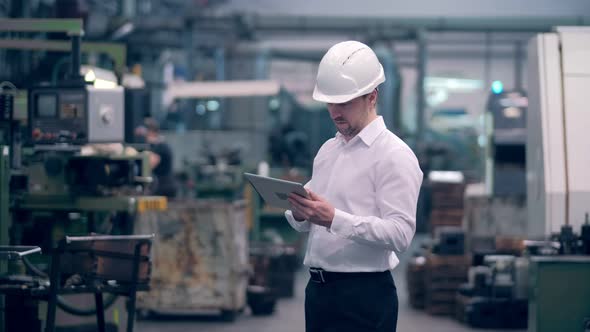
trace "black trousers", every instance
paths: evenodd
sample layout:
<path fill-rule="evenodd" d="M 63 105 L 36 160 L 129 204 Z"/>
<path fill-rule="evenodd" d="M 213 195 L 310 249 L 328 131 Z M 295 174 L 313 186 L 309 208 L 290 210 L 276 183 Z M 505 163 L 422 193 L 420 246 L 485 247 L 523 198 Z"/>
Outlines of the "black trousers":
<path fill-rule="evenodd" d="M 308 283 L 305 292 L 305 310 L 306 332 L 365 332 L 369 331 L 388 332 L 396 332 L 398 309 L 398 301 L 396 287 L 390 272 L 386 271 L 381 273 L 369 273 L 348 278 L 338 278 L 334 280 L 327 278 L 325 283 L 319 283 L 311 279 Z"/>

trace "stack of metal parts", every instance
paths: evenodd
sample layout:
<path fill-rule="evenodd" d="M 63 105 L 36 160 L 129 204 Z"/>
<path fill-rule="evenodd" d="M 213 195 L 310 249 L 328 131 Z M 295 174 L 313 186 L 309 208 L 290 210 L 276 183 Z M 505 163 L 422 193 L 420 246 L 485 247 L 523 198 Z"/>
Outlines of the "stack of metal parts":
<path fill-rule="evenodd" d="M 588 213 L 585 214 L 585 222 L 581 225 L 579 234 L 571 225 L 567 224 L 563 225 L 559 234 L 555 234 L 551 237 L 554 241 L 559 243 L 559 255 L 590 255 L 590 217 Z"/>
<path fill-rule="evenodd" d="M 408 296 L 410 306 L 416 309 L 425 309 L 425 284 L 426 262 L 426 258 L 423 256 L 412 257 L 407 267 L 406 274 L 406 280 L 407 284 Z"/>
<path fill-rule="evenodd" d="M 251 284 L 260 285 L 268 285 L 279 298 L 290 298 L 294 296 L 294 273 L 300 265 L 295 246 L 290 245 L 263 243 L 251 244 L 250 257 L 250 262 L 254 269 L 254 274 L 251 280 Z"/>
<path fill-rule="evenodd" d="M 424 309 L 429 313 L 435 315 L 452 315 L 455 311 L 455 305 L 458 287 L 467 280 L 467 271 L 472 262 L 471 256 L 465 254 L 464 243 L 464 233 L 460 227 L 444 226 L 437 228 L 433 245 L 430 251 L 421 256 L 414 257 L 409 263 L 406 276 L 410 305 L 418 309 Z"/>
<path fill-rule="evenodd" d="M 425 285 L 425 310 L 429 313 L 435 315 L 450 315 L 454 314 L 455 310 L 457 291 L 460 285 L 464 283 L 467 279 L 468 268 L 471 264 L 471 257 L 463 255 L 444 255 L 428 254 L 426 258 Z"/>
<path fill-rule="evenodd" d="M 433 236 L 438 227 L 449 226 L 461 226 L 463 218 L 463 198 L 465 186 L 462 174 L 457 172 L 432 172 L 428 175 L 432 190 L 432 197 L 431 202 L 432 208 L 430 218 L 430 229 Z"/>
<path fill-rule="evenodd" d="M 508 255 L 490 255 L 485 257 L 484 264 L 470 268 L 468 283 L 461 285 L 457 299 L 457 304 L 455 316 L 459 320 L 473 327 L 486 328 L 526 328 L 528 316 L 528 261 L 524 258 Z"/>
<path fill-rule="evenodd" d="M 453 226 L 442 226 L 435 229 L 434 245 L 432 250 L 434 254 L 443 255 L 463 255 L 465 252 L 465 233 L 461 227 Z"/>
<path fill-rule="evenodd" d="M 294 296 L 295 276 L 295 271 L 300 264 L 295 246 L 280 244 L 274 244 L 266 242 L 260 242 L 252 245 L 250 252 L 250 264 L 252 268 L 252 273 L 250 277 L 248 291 L 248 303 L 254 315 L 264 315 L 273 314 L 275 303 L 278 298 L 290 298 Z"/>
<path fill-rule="evenodd" d="M 486 254 L 495 252 L 496 243 L 502 246 L 510 245 L 512 239 L 522 239 L 527 237 L 528 224 L 526 202 L 525 197 L 515 196 L 499 196 L 501 197 L 490 196 L 486 191 L 484 183 L 471 184 L 466 187 L 465 198 L 465 210 L 464 227 L 466 234 L 466 246 L 467 250 L 475 254 L 482 253 Z"/>

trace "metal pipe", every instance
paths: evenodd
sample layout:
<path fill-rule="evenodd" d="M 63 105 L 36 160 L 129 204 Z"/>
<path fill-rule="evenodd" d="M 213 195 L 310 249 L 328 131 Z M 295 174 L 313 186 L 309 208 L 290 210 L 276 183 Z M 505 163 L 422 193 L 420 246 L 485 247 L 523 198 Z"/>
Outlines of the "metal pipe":
<path fill-rule="evenodd" d="M 71 52 L 71 79 L 75 80 L 80 78 L 81 55 L 81 35 L 72 35 L 71 38 L 72 45 Z"/>
<path fill-rule="evenodd" d="M 63 41 L 54 41 L 34 39 L 0 39 L 0 49 L 32 50 L 37 51 L 71 52 L 72 47 L 71 42 Z M 124 44 L 114 43 L 90 42 L 85 42 L 80 46 L 82 53 L 89 53 L 93 52 L 108 55 L 114 63 L 115 67 L 117 73 L 123 73 L 123 71 L 127 54 L 126 46 Z"/>
<path fill-rule="evenodd" d="M 424 114 L 426 106 L 425 93 L 425 81 L 426 71 L 427 55 L 426 34 L 424 30 L 419 30 L 417 33 L 417 44 L 418 48 L 417 57 L 417 78 L 416 87 L 417 91 L 416 118 L 417 124 L 416 139 L 417 145 L 418 147 L 424 138 L 425 122 Z"/>
<path fill-rule="evenodd" d="M 80 36 L 83 35 L 83 19 L 0 19 L 0 31 L 11 32 L 63 32 L 72 35 L 76 35 Z"/>
<path fill-rule="evenodd" d="M 194 28 L 194 21 L 190 20 L 186 20 L 186 28 L 183 32 L 184 45 L 186 46 L 187 54 L 187 63 L 188 75 L 187 80 L 190 81 L 194 80 L 196 69 L 195 60 L 196 56 L 195 45 L 195 36 L 196 32 Z"/>
<path fill-rule="evenodd" d="M 486 32 L 485 37 L 485 46 L 484 67 L 484 86 L 487 88 L 491 82 L 491 51 L 492 43 L 491 34 Z"/>
<path fill-rule="evenodd" d="M 515 47 L 514 62 L 515 71 L 514 88 L 517 90 L 522 90 L 523 86 L 522 80 L 523 72 L 523 43 L 519 41 L 515 43 Z"/>
<path fill-rule="evenodd" d="M 554 26 L 583 25 L 590 25 L 590 16 L 550 17 L 536 17 L 532 18 L 512 17 L 481 17 L 459 18 L 437 17 L 411 17 L 377 18 L 341 17 L 317 16 L 284 16 L 278 15 L 268 16 L 252 15 L 243 17 L 254 31 L 268 31 L 281 32 L 295 30 L 307 32 L 336 31 L 374 31 L 413 30 L 422 29 L 430 31 L 486 32 L 490 31 L 519 32 L 550 32 Z"/>
<path fill-rule="evenodd" d="M 430 59 L 452 59 L 456 60 L 475 59 L 481 59 L 487 56 L 485 50 L 477 51 L 467 51 L 451 50 L 433 50 L 432 47 L 428 47 L 428 55 Z M 513 51 L 493 51 L 489 53 L 489 57 L 495 59 L 504 59 L 513 60 L 515 55 Z M 396 57 L 402 58 L 402 60 L 406 61 L 412 59 L 412 60 L 416 57 L 417 51 L 409 50 L 399 50 L 395 52 Z M 525 60 L 525 54 L 522 55 L 523 60 Z"/>
<path fill-rule="evenodd" d="M 216 48 L 214 55 L 216 69 L 216 81 L 226 81 L 226 54 L 225 50 L 223 46 Z M 210 128 L 214 128 L 221 129 L 223 125 L 222 122 L 222 112 L 218 111 L 210 113 L 209 120 Z M 219 108 L 223 111 L 226 107 L 226 98 L 220 98 L 219 103 Z"/>

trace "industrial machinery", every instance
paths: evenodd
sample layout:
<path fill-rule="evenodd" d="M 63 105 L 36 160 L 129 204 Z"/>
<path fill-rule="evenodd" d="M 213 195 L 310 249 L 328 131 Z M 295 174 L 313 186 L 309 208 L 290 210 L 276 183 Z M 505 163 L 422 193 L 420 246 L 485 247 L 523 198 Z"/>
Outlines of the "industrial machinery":
<path fill-rule="evenodd" d="M 584 222 L 585 213 L 589 212 L 590 192 L 590 175 L 588 171 L 590 164 L 590 155 L 587 150 L 584 138 L 590 126 L 590 116 L 587 111 L 587 87 L 590 82 L 590 65 L 587 60 L 590 55 L 590 29 L 576 27 L 557 28 L 555 32 L 537 35 L 529 44 L 529 98 L 529 115 L 527 119 L 527 161 L 527 180 L 529 224 L 529 236 L 534 237 L 542 237 L 560 232 L 562 224 L 570 225 L 577 233 Z"/>
<path fill-rule="evenodd" d="M 69 143 L 74 144 L 109 142 L 122 142 L 124 138 L 124 90 L 121 86 L 106 89 L 93 87 L 82 83 L 70 86 L 45 87 L 36 88 L 29 91 L 29 128 L 31 141 L 35 144 Z"/>
<path fill-rule="evenodd" d="M 487 107 L 488 114 L 485 119 L 491 120 L 489 137 L 490 141 L 486 163 L 486 183 L 488 187 L 488 192 L 495 196 L 518 195 L 526 195 L 526 188 L 525 173 L 526 169 L 525 154 L 526 132 L 526 116 L 528 104 L 528 99 L 524 91 L 507 91 L 496 94 L 492 93 L 489 97 Z"/>
<path fill-rule="evenodd" d="M 148 155 L 122 145 L 124 140 L 125 114 L 124 89 L 116 84 L 108 87 L 91 86 L 80 77 L 80 46 L 82 20 L 73 20 L 45 22 L 7 20 L 3 26 L 16 31 L 43 31 L 44 27 L 58 32 L 60 26 L 72 36 L 72 65 L 70 74 L 66 80 L 54 85 L 29 87 L 25 114 L 15 112 L 15 93 L 2 93 L 2 117 L 0 123 L 3 131 L 2 152 L 0 160 L 0 245 L 27 245 L 40 247 L 44 255 L 35 255 L 27 265 L 28 271 L 44 281 L 40 284 L 46 288 L 49 280 L 56 280 L 52 273 L 60 273 L 62 266 L 56 266 L 56 254 L 68 248 L 61 245 L 67 236 L 87 236 L 90 232 L 118 236 L 132 234 L 135 215 L 146 210 L 162 210 L 166 208 L 166 198 L 146 195 L 147 185 L 152 181 Z M 122 331 L 125 326 L 125 301 L 106 296 L 103 303 L 101 292 L 96 296 L 92 295 L 60 296 L 52 293 L 49 308 L 54 311 L 56 304 L 61 310 L 47 313 L 48 321 L 44 324 L 50 327 L 55 323 L 71 327 L 77 324 L 89 323 Z M 18 306 L 22 312 L 30 312 L 32 317 L 46 317 L 37 300 L 22 292 L 0 297 L 2 304 L 5 300 Z M 0 307 L 0 331 L 15 324 L 25 331 L 38 331 L 41 324 L 35 319 L 15 322 L 16 316 L 4 315 L 5 305 Z M 24 269 L 0 264 L 0 274 L 23 275 Z M 129 259 L 118 263 L 118 271 L 135 262 Z M 124 256 L 116 246 L 109 248 L 118 257 Z M 135 290 L 121 294 L 133 294 L 128 300 L 135 301 Z M 134 310 L 132 305 L 129 310 L 131 320 Z M 142 252 L 142 261 L 150 257 Z M 96 314 L 100 319 L 84 317 Z M 62 289 L 53 283 L 51 289 Z M 98 270 L 104 268 L 99 261 Z"/>
<path fill-rule="evenodd" d="M 558 27 L 552 32 L 538 35 L 530 41 L 528 54 L 529 62 L 529 113 L 527 119 L 527 170 L 528 234 L 530 238 L 553 238 L 559 242 L 559 256 L 535 257 L 531 258 L 529 298 L 529 331 L 587 331 L 590 324 L 590 260 L 585 256 L 575 254 L 587 254 L 586 245 L 579 245 L 588 241 L 588 216 L 590 201 L 590 157 L 585 140 L 590 123 L 590 115 L 587 111 L 587 88 L 590 83 L 590 65 L 587 60 L 590 56 L 590 30 L 586 27 Z"/>

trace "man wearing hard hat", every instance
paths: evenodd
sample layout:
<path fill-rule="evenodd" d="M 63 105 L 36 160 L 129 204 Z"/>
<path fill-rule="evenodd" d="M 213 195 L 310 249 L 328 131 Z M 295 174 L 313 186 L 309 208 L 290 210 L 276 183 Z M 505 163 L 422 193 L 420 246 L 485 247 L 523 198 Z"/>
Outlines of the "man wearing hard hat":
<path fill-rule="evenodd" d="M 284 214 L 293 228 L 301 232 L 309 232 L 308 242 L 304 264 L 309 267 L 310 279 L 306 288 L 305 313 L 307 332 L 332 331 L 396 331 L 398 307 L 396 288 L 390 271 L 400 262 L 396 254 L 407 249 L 415 233 L 415 220 L 418 195 L 423 176 L 414 153 L 403 141 L 386 128 L 382 117 L 377 115 L 378 85 L 385 81 L 383 68 L 374 52 L 365 44 L 354 41 L 345 41 L 331 47 L 320 62 L 313 99 L 327 103 L 328 111 L 338 131 L 335 137 L 325 142 L 314 159 L 312 179 L 306 185 L 308 199 L 292 193 L 289 198 L 292 208 Z"/>

